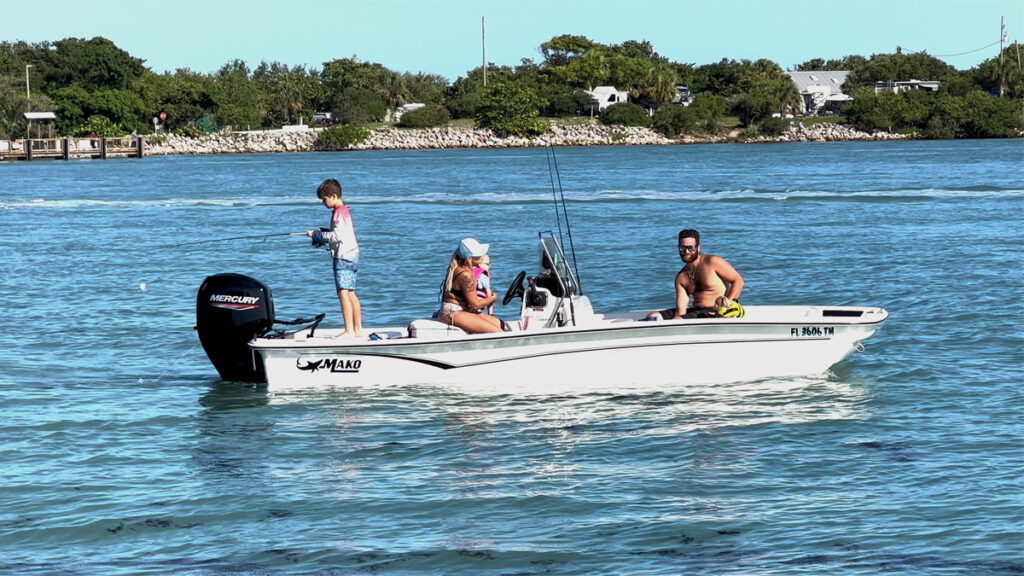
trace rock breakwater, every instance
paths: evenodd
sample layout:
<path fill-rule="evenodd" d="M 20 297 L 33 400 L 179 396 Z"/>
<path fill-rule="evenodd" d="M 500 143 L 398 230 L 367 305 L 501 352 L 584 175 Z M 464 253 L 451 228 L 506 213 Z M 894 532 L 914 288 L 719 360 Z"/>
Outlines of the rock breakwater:
<path fill-rule="evenodd" d="M 913 138 L 907 135 L 885 132 L 878 132 L 870 133 L 859 131 L 849 125 L 827 123 L 829 124 L 815 124 L 802 130 L 799 124 L 790 127 L 789 131 L 773 139 L 774 141 L 785 142 L 815 141 L 819 142 L 832 141 L 849 141 L 853 140 L 862 141 L 904 140 Z"/>
<path fill-rule="evenodd" d="M 458 128 L 400 129 L 391 127 L 372 130 L 366 140 L 349 148 L 353 150 L 396 150 L 462 148 L 507 148 L 549 146 L 660 145 L 687 143 L 712 143 L 738 140 L 722 136 L 667 138 L 648 128 L 596 125 L 552 126 L 551 131 L 534 138 L 500 137 L 489 129 L 471 128 Z M 271 131 L 212 134 L 199 137 L 188 137 L 172 134 L 147 141 L 146 155 L 182 155 L 295 152 L 314 151 L 315 131 Z M 903 135 L 884 133 L 870 134 L 839 124 L 818 124 L 802 130 L 795 126 L 784 134 L 774 137 L 757 137 L 744 141 L 777 142 L 851 140 L 888 140 L 909 138 Z"/>

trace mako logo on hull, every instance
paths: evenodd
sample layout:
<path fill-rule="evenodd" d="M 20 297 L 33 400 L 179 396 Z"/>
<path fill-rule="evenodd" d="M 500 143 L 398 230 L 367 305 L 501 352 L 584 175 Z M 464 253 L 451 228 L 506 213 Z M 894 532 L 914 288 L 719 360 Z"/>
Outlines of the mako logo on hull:
<path fill-rule="evenodd" d="M 359 373 L 361 366 L 361 360 L 357 359 L 334 359 L 306 360 L 304 365 L 301 358 L 296 361 L 297 370 L 304 371 L 308 371 L 312 373 L 321 370 L 328 371 L 332 373 Z"/>

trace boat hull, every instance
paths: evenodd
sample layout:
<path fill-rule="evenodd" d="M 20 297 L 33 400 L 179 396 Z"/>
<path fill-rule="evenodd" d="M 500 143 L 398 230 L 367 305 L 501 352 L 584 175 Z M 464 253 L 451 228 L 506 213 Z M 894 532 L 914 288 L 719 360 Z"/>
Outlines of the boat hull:
<path fill-rule="evenodd" d="M 871 336 L 888 315 L 882 308 L 749 307 L 747 317 L 649 322 L 635 321 L 642 313 L 601 316 L 582 326 L 476 335 L 450 333 L 369 341 L 331 340 L 329 331 L 316 338 L 255 339 L 250 345 L 261 356 L 270 390 L 312 387 L 415 385 L 437 385 L 493 391 L 550 392 L 719 383 L 821 374 L 859 348 L 861 341 Z M 379 329 L 380 334 L 405 335 L 403 328 Z"/>

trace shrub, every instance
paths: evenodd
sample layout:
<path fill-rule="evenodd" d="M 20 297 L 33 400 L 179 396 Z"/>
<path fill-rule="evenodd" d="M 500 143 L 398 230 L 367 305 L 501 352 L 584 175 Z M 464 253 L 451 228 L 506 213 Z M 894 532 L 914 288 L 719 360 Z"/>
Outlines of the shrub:
<path fill-rule="evenodd" d="M 636 104 L 627 102 L 621 102 L 607 107 L 601 114 L 599 119 L 602 124 L 609 125 L 635 126 L 646 127 L 650 126 L 651 119 L 642 107 Z"/>
<path fill-rule="evenodd" d="M 344 91 L 338 96 L 336 105 L 333 110 L 333 119 L 343 124 L 358 123 L 379 122 L 383 120 L 387 112 L 387 106 L 381 97 L 368 89 L 358 88 L 352 88 Z"/>
<path fill-rule="evenodd" d="M 399 126 L 409 128 L 426 128 L 444 125 L 448 123 L 450 119 L 450 115 L 447 109 L 439 105 L 434 106 L 425 106 L 421 108 L 404 113 L 397 124 Z"/>
<path fill-rule="evenodd" d="M 1023 129 L 1021 102 L 1006 98 L 1001 98 L 979 91 L 972 91 L 964 98 L 965 118 L 962 131 L 965 138 L 986 138 L 1013 137 Z"/>
<path fill-rule="evenodd" d="M 768 116 L 770 117 L 762 119 L 758 125 L 758 130 L 762 135 L 771 136 L 778 136 L 786 132 L 789 128 L 791 124 L 790 120 L 777 117 Z"/>
<path fill-rule="evenodd" d="M 696 111 L 679 105 L 668 104 L 664 105 L 655 112 L 651 120 L 651 125 L 653 129 L 661 133 L 667 137 L 673 138 L 681 134 L 694 131 L 697 126 L 698 119 Z"/>
<path fill-rule="evenodd" d="M 549 125 L 545 120 L 538 118 L 539 110 L 546 105 L 546 101 L 535 93 L 532 89 L 509 82 L 494 84 L 487 89 L 476 112 L 476 123 L 479 127 L 490 128 L 500 135 L 512 135 L 524 137 L 532 137 L 548 131 Z"/>
<path fill-rule="evenodd" d="M 548 104 L 544 111 L 548 116 L 560 117 L 575 116 L 579 108 L 576 98 L 570 93 L 560 93 L 551 95 L 547 98 Z"/>
<path fill-rule="evenodd" d="M 317 136 L 313 144 L 314 149 L 319 150 L 340 150 L 348 148 L 353 145 L 365 141 L 369 135 L 369 131 L 364 127 L 357 124 L 345 124 L 347 125 L 329 127 L 320 132 Z"/>
<path fill-rule="evenodd" d="M 111 137 L 122 136 L 125 132 L 121 127 L 104 116 L 98 115 L 94 115 L 89 117 L 86 122 L 76 127 L 72 131 L 72 135 L 84 137 L 89 136 L 94 133 L 100 137 Z"/>
<path fill-rule="evenodd" d="M 722 128 L 721 121 L 727 109 L 727 104 L 726 99 L 721 96 L 708 92 L 701 92 L 696 95 L 689 109 L 694 111 L 699 126 L 709 133 L 716 134 L 720 132 Z"/>
<path fill-rule="evenodd" d="M 179 135 L 191 138 L 197 138 L 205 135 L 206 134 L 203 129 L 192 125 L 184 125 L 177 128 L 174 133 Z"/>

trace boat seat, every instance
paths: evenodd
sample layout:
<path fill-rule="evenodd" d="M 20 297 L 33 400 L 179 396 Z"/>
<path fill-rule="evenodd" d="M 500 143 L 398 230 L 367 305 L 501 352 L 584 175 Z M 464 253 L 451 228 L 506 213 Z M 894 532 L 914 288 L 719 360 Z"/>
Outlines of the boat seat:
<path fill-rule="evenodd" d="M 408 338 L 441 337 L 453 334 L 467 334 L 464 330 L 456 326 L 446 324 L 435 319 L 427 318 L 423 318 L 412 321 L 408 326 Z"/>

